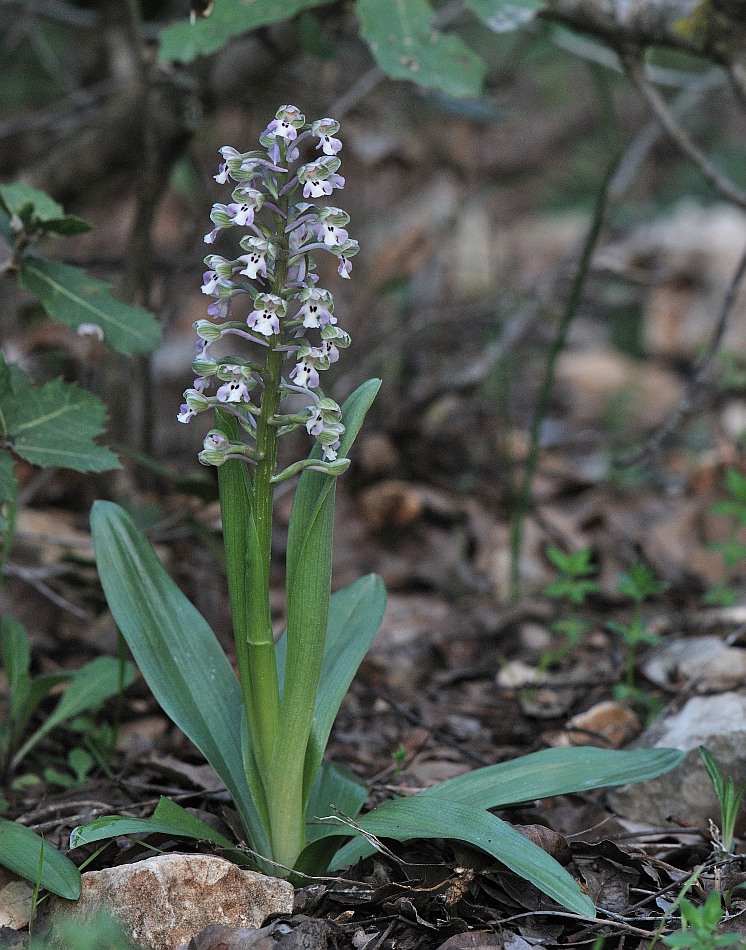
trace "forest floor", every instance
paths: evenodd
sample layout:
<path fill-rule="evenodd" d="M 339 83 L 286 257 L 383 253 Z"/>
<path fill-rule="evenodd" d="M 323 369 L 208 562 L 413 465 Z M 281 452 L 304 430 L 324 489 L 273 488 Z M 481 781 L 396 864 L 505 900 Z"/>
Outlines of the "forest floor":
<path fill-rule="evenodd" d="M 373 570 L 383 577 L 390 597 L 382 630 L 344 702 L 328 753 L 371 785 L 371 802 L 416 790 L 474 768 L 556 745 L 629 746 L 651 720 L 680 709 L 689 698 L 743 689 L 743 669 L 702 678 L 687 669 L 687 639 L 704 633 L 737 650 L 744 642 L 744 558 L 726 570 L 717 544 L 746 545 L 746 497 L 727 515 L 712 506 L 735 498 L 746 426 L 744 301 L 736 301 L 721 361 L 694 414 L 634 466 L 617 464 L 625 453 L 642 445 L 680 404 L 713 328 L 746 235 L 744 218 L 706 197 L 680 200 L 670 179 L 688 180 L 666 145 L 654 144 L 640 173 L 613 205 L 557 372 L 523 533 L 518 596 L 511 599 L 510 530 L 534 406 L 605 164 L 598 108 L 580 67 L 554 68 L 549 54 L 539 77 L 514 76 L 493 116 L 478 116 L 405 86 L 381 85 L 356 104 L 342 124 L 345 203 L 362 248 L 349 286 L 339 287 L 335 312 L 353 336 L 330 390 L 341 399 L 370 374 L 383 377 L 381 396 L 354 450 L 354 466 L 339 485 L 335 543 L 335 589 Z M 619 815 L 601 792 L 525 804 L 499 813 L 564 862 L 603 910 L 593 924 L 565 913 L 500 865 L 453 841 L 401 845 L 351 871 L 348 878 L 302 890 L 297 912 L 329 922 L 314 946 L 464 950 L 477 947 L 590 946 L 603 933 L 606 947 L 645 948 L 690 872 L 713 856 L 711 828 L 671 803 L 670 822 L 646 823 Z M 202 475 L 197 491 L 186 490 L 124 451 L 122 472 L 106 478 L 20 468 L 25 496 L 1 607 L 24 621 L 31 635 L 35 672 L 72 669 L 101 654 L 117 655 L 117 635 L 97 582 L 88 525 L 89 503 L 103 495 L 125 501 L 148 530 L 165 564 L 232 653 L 226 589 L 219 562 L 219 510 L 211 474 L 198 469 L 195 455 L 204 433 L 175 423 L 181 390 L 190 384 L 191 323 L 202 315 L 200 243 L 210 201 L 175 184 L 167 193 L 156 221 L 156 292 L 168 324 L 165 345 L 153 358 L 150 402 L 142 444 L 175 473 Z M 199 755 L 162 714 L 140 678 L 122 699 L 114 752 L 107 764 L 75 779 L 67 756 L 84 738 L 70 728 L 53 732 L 4 791 L 7 812 L 64 848 L 71 828 L 104 814 L 149 815 L 161 794 L 230 825 L 230 804 Z M 295 101 L 309 115 L 324 115 L 346 86 L 344 57 L 319 66 L 313 83 L 300 62 L 279 71 L 272 88 L 214 109 L 191 149 L 201 180 L 209 183 L 221 144 L 248 149 L 280 101 Z M 129 185 L 70 205 L 98 230 L 65 246 L 68 261 L 104 269 L 121 255 L 133 209 L 133 188 Z M 33 365 L 56 368 L 107 391 L 76 339 L 41 322 L 19 319 L 4 343 Z M 642 619 L 653 641 L 636 647 L 632 667 L 618 626 L 632 622 L 634 602 L 618 589 L 619 578 L 644 564 L 661 588 L 643 601 Z M 587 549 L 596 589 L 579 605 L 545 592 L 559 575 L 548 548 L 569 554 Z M 283 558 L 291 492 L 277 498 L 273 600 L 277 632 L 283 628 Z M 646 122 L 639 104 L 617 89 L 618 122 L 631 135 Z M 138 850 L 120 843 L 97 856 L 88 869 L 123 862 Z M 725 611 L 703 600 L 719 584 L 733 588 L 735 605 Z M 552 625 L 567 619 L 579 621 L 573 643 Z M 662 652 L 676 642 L 678 661 Z"/>

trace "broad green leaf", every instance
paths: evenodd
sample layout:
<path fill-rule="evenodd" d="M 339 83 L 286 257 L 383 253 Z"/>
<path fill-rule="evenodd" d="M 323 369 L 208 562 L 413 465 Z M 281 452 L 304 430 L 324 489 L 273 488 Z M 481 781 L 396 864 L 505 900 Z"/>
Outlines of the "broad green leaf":
<path fill-rule="evenodd" d="M 367 833 L 380 838 L 389 838 L 401 841 L 422 838 L 444 838 L 465 841 L 488 853 L 572 912 L 591 917 L 595 917 L 595 908 L 592 902 L 582 891 L 574 879 L 553 858 L 506 823 L 490 813 L 452 800 L 439 797 L 437 801 L 419 794 L 414 797 L 387 802 L 357 820 L 356 825 Z M 350 860 L 355 842 L 351 842 L 338 852 L 332 864 L 333 869 L 344 867 Z"/>
<path fill-rule="evenodd" d="M 320 767 L 310 796 L 307 811 L 307 837 L 310 842 L 330 835 L 349 834 L 345 829 L 340 829 L 339 823 L 323 821 L 336 813 L 352 819 L 356 818 L 365 803 L 369 793 L 368 788 L 358 780 L 354 774 L 335 763 L 323 762 Z"/>
<path fill-rule="evenodd" d="M 0 818 L 0 864 L 33 883 L 37 882 L 45 889 L 68 900 L 75 900 L 80 896 L 81 888 L 80 873 L 75 865 L 66 857 L 28 828 L 15 822 Z"/>
<path fill-rule="evenodd" d="M 252 847 L 262 854 L 269 854 L 269 843 L 250 793 L 243 767 L 241 746 L 242 696 L 237 679 L 210 626 L 167 574 L 149 543 L 128 515 L 114 503 L 97 501 L 92 508 L 91 523 L 97 566 L 109 607 L 147 683 L 163 710 L 200 750 L 225 784 L 240 814 Z"/>
<path fill-rule="evenodd" d="M 210 54 L 220 49 L 232 38 L 265 25 L 286 20 L 303 10 L 331 2 L 331 0 L 220 0 L 211 16 L 193 23 L 186 20 L 168 27 L 161 33 L 159 57 L 161 61 L 191 62 L 197 56 Z"/>
<path fill-rule="evenodd" d="M 29 738 L 13 757 L 12 764 L 14 769 L 35 745 L 54 728 L 85 711 L 94 709 L 129 685 L 134 681 L 135 671 L 131 664 L 126 665 L 123 678 L 119 661 L 112 657 L 100 657 L 88 663 L 75 673 L 70 683 L 52 712 Z"/>
<path fill-rule="evenodd" d="M 669 771 L 681 762 L 685 754 L 679 750 L 663 748 L 619 751 L 587 747 L 545 749 L 502 763 L 478 769 L 436 785 L 422 792 L 422 796 L 454 799 L 476 808 L 494 808 L 559 795 L 646 781 Z"/>
<path fill-rule="evenodd" d="M 102 816 L 87 824 L 74 829 L 70 837 L 70 848 L 74 849 L 89 843 L 137 834 L 163 834 L 210 841 L 222 848 L 234 848 L 233 843 L 208 825 L 168 799 L 161 798 L 152 818 L 146 819 L 138 819 L 116 816 Z"/>
<path fill-rule="evenodd" d="M 105 406 L 95 395 L 73 384 L 58 379 L 5 398 L 0 397 L 0 411 L 4 417 L 8 438 L 14 451 L 27 462 L 39 466 L 72 468 L 77 471 L 101 471 L 120 467 L 117 458 L 109 449 L 97 445 L 93 440 L 102 432 L 106 414 Z"/>
<path fill-rule="evenodd" d="M 126 354 L 148 354 L 160 344 L 162 330 L 156 319 L 146 310 L 123 303 L 112 295 L 110 287 L 106 282 L 90 277 L 81 269 L 59 262 L 28 256 L 19 265 L 19 278 L 23 287 L 38 298 L 47 314 L 52 318 L 76 330 L 83 325 L 95 325 L 103 331 L 105 343 L 114 350 Z"/>
<path fill-rule="evenodd" d="M 547 797 L 645 781 L 669 771 L 681 762 L 685 753 L 675 749 L 607 750 L 590 747 L 546 749 L 502 763 L 478 769 L 428 788 L 414 797 L 455 800 L 476 810 L 496 808 Z M 345 855 L 350 863 L 374 851 L 373 846 L 359 839 L 346 846 Z"/>
<path fill-rule="evenodd" d="M 480 96 L 486 67 L 482 59 L 457 36 L 439 32 L 431 27 L 435 12 L 426 0 L 358 0 L 356 8 L 361 27 L 361 34 L 368 44 L 379 67 L 391 78 L 411 80 L 422 86 L 436 88 L 454 97 Z"/>
<path fill-rule="evenodd" d="M 539 10 L 546 6 L 546 0 L 464 0 L 466 6 L 470 8 L 492 31 L 500 33 L 512 31 L 522 26 L 531 20 Z"/>
<path fill-rule="evenodd" d="M 341 843 L 340 838 L 345 839 L 350 835 L 346 828 L 333 819 L 341 815 L 354 820 L 366 801 L 369 791 L 353 774 L 335 763 L 322 762 L 309 798 L 306 816 L 306 838 L 308 843 L 294 867 L 305 874 L 316 875 L 324 874 Z"/>
<path fill-rule="evenodd" d="M 375 575 L 369 575 L 331 595 L 323 663 L 317 692 L 307 764 L 307 773 L 315 775 L 320 765 L 332 727 L 341 703 L 360 665 L 379 629 L 386 603 L 386 593 L 381 579 Z M 282 684 L 284 677 L 287 641 L 284 635 L 278 642 L 276 648 L 279 680 Z"/>

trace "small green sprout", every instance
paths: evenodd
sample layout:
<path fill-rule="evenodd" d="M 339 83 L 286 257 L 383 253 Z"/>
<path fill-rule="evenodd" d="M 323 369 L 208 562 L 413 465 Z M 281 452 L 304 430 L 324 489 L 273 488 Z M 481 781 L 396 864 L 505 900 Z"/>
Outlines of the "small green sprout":
<path fill-rule="evenodd" d="M 679 931 L 663 938 L 663 942 L 666 946 L 675 950 L 716 950 L 716 948 L 740 945 L 743 937 L 739 934 L 716 934 L 715 932 L 723 917 L 723 911 L 720 892 L 712 891 L 702 906 L 698 906 L 685 899 L 681 899 L 679 905 L 681 913 L 682 925 Z"/>
<path fill-rule="evenodd" d="M 746 790 L 746 782 L 742 782 L 737 788 L 732 777 L 724 778 L 713 756 L 704 746 L 699 746 L 699 753 L 714 787 L 720 807 L 721 817 L 719 834 L 713 836 L 718 849 L 728 856 L 733 854 L 735 831 L 735 826 L 742 799 Z"/>
<path fill-rule="evenodd" d="M 715 606 L 728 607 L 735 606 L 742 593 L 734 583 L 738 566 L 746 563 L 746 546 L 739 536 L 746 525 L 746 477 L 733 469 L 727 469 L 724 481 L 728 498 L 711 506 L 711 513 L 731 520 L 728 540 L 710 543 L 709 548 L 720 553 L 726 578 L 715 585 L 705 595 L 703 599 L 706 604 Z"/>
<path fill-rule="evenodd" d="M 655 645 L 660 642 L 660 637 L 648 628 L 642 615 L 643 605 L 647 599 L 665 591 L 669 585 L 657 581 L 653 572 L 648 566 L 636 561 L 631 566 L 629 572 L 619 576 L 615 589 L 620 594 L 634 601 L 633 615 L 628 623 L 608 621 L 606 627 L 621 638 L 625 651 L 625 679 L 614 692 L 618 699 L 630 699 L 650 707 L 649 696 L 635 685 L 635 666 L 637 650 L 641 644 Z"/>
<path fill-rule="evenodd" d="M 584 605 L 588 596 L 599 591 L 599 584 L 593 577 L 598 569 L 591 561 L 592 552 L 589 546 L 572 552 L 566 553 L 556 546 L 548 546 L 546 555 L 558 572 L 556 580 L 544 589 L 545 595 L 559 601 L 564 601 L 567 607 L 578 607 Z M 588 629 L 588 623 L 568 611 L 568 615 L 555 621 L 551 625 L 552 630 L 563 637 L 564 643 L 555 650 L 545 651 L 539 663 L 539 672 L 542 673 L 554 663 L 565 658 L 572 649 L 579 645 Z"/>

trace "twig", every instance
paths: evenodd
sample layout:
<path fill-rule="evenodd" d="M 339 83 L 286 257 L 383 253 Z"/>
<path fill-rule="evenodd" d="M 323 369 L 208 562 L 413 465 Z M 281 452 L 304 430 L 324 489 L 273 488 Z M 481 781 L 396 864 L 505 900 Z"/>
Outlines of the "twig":
<path fill-rule="evenodd" d="M 591 224 L 586 236 L 567 302 L 547 358 L 546 369 L 533 415 L 524 474 L 511 519 L 510 542 L 510 585 L 511 599 L 516 600 L 519 594 L 519 564 L 525 518 L 530 508 L 532 484 L 538 461 L 541 425 L 546 416 L 553 386 L 556 364 L 565 345 L 570 327 L 578 311 L 586 280 L 590 272 L 590 264 L 600 233 L 606 209 L 608 189 L 616 168 L 616 160 L 607 172 L 596 200 Z"/>
<path fill-rule="evenodd" d="M 644 70 L 637 53 L 622 52 L 620 55 L 627 74 L 647 103 L 661 125 L 672 140 L 696 166 L 703 175 L 722 197 L 746 210 L 746 192 L 737 187 L 697 145 L 679 123 L 663 98 L 654 86 L 650 84 L 645 76 Z"/>
<path fill-rule="evenodd" d="M 659 450 L 666 439 L 670 437 L 693 412 L 698 398 L 709 382 L 710 369 L 721 346 L 740 285 L 746 273 L 746 249 L 745 249 L 729 285 L 724 295 L 719 317 L 707 350 L 694 373 L 680 402 L 641 447 L 614 460 L 613 465 L 617 468 L 626 468 L 649 458 Z"/>

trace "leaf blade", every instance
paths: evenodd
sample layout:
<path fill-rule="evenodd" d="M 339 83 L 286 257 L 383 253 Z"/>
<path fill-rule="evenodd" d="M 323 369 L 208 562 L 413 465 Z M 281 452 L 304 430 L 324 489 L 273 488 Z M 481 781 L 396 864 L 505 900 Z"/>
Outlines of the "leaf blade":
<path fill-rule="evenodd" d="M 419 796 L 387 802 L 357 820 L 357 825 L 367 833 L 380 837 L 407 840 L 418 838 L 444 838 L 465 841 L 487 852 L 571 911 L 589 917 L 595 917 L 595 907 L 568 872 L 545 852 L 506 823 L 489 812 L 475 809 L 442 797 L 436 801 Z M 333 869 L 343 866 L 355 851 L 347 844 L 337 853 L 332 864 Z"/>
<path fill-rule="evenodd" d="M 97 501 L 92 508 L 91 523 L 97 564 L 109 607 L 148 685 L 164 711 L 202 752 L 221 778 L 233 798 L 254 849 L 263 854 L 269 854 L 269 844 L 246 781 L 241 746 L 242 695 L 236 677 L 209 625 L 167 574 L 148 542 L 128 515 L 114 503 Z"/>
<path fill-rule="evenodd" d="M 28 256 L 19 265 L 19 279 L 23 287 L 38 298 L 48 316 L 76 330 L 83 324 L 93 324 L 103 330 L 105 343 L 113 349 L 126 355 L 150 353 L 159 345 L 162 333 L 160 325 L 147 310 L 124 303 L 113 296 L 107 283 L 88 276 L 83 270 L 60 262 Z"/>
<path fill-rule="evenodd" d="M 437 88 L 448 95 L 456 97 L 480 96 L 486 67 L 484 61 L 465 44 L 457 35 L 440 33 L 431 26 L 435 13 L 427 0 L 358 0 L 356 9 L 360 22 L 362 36 L 366 40 L 379 67 L 391 78 L 410 80 L 422 86 Z"/>
<path fill-rule="evenodd" d="M 0 818 L 0 863 L 22 877 L 34 883 L 38 880 L 41 887 L 68 900 L 75 900 L 80 896 L 81 888 L 80 872 L 70 859 L 47 843 L 29 828 L 4 818 Z"/>
<path fill-rule="evenodd" d="M 9 440 L 14 451 L 27 462 L 38 466 L 62 467 L 84 472 L 92 471 L 96 472 L 119 467 L 118 459 L 109 449 L 98 445 L 93 441 L 103 430 L 106 413 L 103 403 L 93 394 L 76 385 L 58 379 L 37 387 L 32 387 L 1 400 Z"/>

